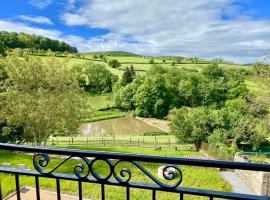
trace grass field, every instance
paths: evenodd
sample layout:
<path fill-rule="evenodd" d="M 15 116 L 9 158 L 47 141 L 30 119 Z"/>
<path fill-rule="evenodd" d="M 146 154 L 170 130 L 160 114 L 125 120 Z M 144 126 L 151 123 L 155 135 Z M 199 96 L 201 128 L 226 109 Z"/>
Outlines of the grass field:
<path fill-rule="evenodd" d="M 180 166 L 183 174 L 183 181 L 181 186 L 196 188 L 217 190 L 222 191 L 231 191 L 231 186 L 223 180 L 221 176 L 218 174 L 218 170 L 210 168 L 203 168 L 184 166 Z M 10 163 L 15 166 L 21 163 L 26 164 L 26 167 L 33 169 L 32 160 L 32 156 L 7 152 L 8 151 L 0 151 L 0 163 Z M 82 187 L 84 196 L 93 199 L 100 199 L 101 195 L 100 185 L 91 183 L 83 183 Z M 125 199 L 125 187 L 106 186 L 105 185 L 106 199 L 111 199 L 120 200 Z M 13 175 L 7 175 L 1 174 L 1 179 L 2 183 L 9 183 L 2 187 L 3 197 L 15 190 L 15 180 Z M 64 193 L 77 195 L 78 191 L 78 183 L 70 181 L 60 180 L 61 190 Z M 120 167 L 128 167 L 132 172 L 132 176 L 131 181 L 149 182 L 148 178 L 132 165 L 124 162 Z M 130 193 L 131 195 L 131 199 L 151 199 L 151 191 L 147 191 L 138 189 L 131 189 Z M 57 172 L 64 173 L 73 174 L 73 168 L 80 162 L 76 160 L 70 160 L 61 167 Z M 56 184 L 54 179 L 44 178 L 40 178 L 40 188 L 48 190 L 55 190 Z M 20 186 L 30 186 L 34 187 L 34 177 L 20 176 Z M 157 192 L 157 198 L 163 200 L 175 199 L 179 198 L 179 195 L 172 194 L 164 192 Z M 100 161 L 94 165 L 95 170 L 101 175 L 104 175 L 108 173 L 108 168 Z M 159 164 L 155 164 L 141 163 L 145 168 L 154 175 L 156 175 Z M 52 158 L 50 163 L 47 169 L 51 169 L 62 161 L 58 158 Z M 185 196 L 185 199 L 205 199 L 191 196 Z M 158 179 L 160 180 L 164 182 L 164 180 Z"/>
<path fill-rule="evenodd" d="M 87 93 L 87 98 L 88 102 L 90 105 L 92 109 L 97 110 L 105 108 L 109 108 L 114 106 L 115 105 L 112 94 L 109 93 L 105 94 L 91 93 Z"/>

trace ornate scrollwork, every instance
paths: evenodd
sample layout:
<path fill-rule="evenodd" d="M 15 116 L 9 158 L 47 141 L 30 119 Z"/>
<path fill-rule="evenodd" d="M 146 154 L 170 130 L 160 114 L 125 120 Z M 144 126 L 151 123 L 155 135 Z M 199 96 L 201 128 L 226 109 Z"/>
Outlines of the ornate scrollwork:
<path fill-rule="evenodd" d="M 112 160 L 106 159 L 102 159 L 96 158 L 92 160 L 89 166 L 91 173 L 93 176 L 95 178 L 100 181 L 105 181 L 109 179 L 110 179 L 110 178 L 112 175 L 113 169 L 113 165 L 111 161 Z M 106 163 L 109 167 L 109 174 L 105 176 L 102 176 L 97 173 L 94 168 L 94 166 L 93 168 L 95 162 L 97 162 L 98 161 L 102 161 Z"/>
<path fill-rule="evenodd" d="M 69 157 L 64 159 L 62 162 L 52 169 L 48 171 L 42 170 L 47 167 L 50 162 L 50 156 L 49 158 L 48 154 L 42 153 L 38 153 L 40 154 L 35 154 L 33 158 L 33 163 L 34 167 L 39 173 L 49 175 L 53 175 L 53 173 L 65 163 L 72 158 L 75 158 L 75 156 L 69 156 Z M 90 163 L 88 159 L 84 157 L 76 157 L 84 161 L 85 163 L 84 165 L 82 164 L 81 163 L 76 165 L 73 170 L 74 174 L 80 179 L 84 179 L 88 177 L 90 172 L 90 168 L 89 167 Z M 82 173 L 86 172 L 85 173 L 85 174 Z"/>
<path fill-rule="evenodd" d="M 182 181 L 182 174 L 181 170 L 178 166 L 174 165 L 166 165 L 163 169 L 162 173 L 165 180 L 170 181 L 175 180 L 173 179 L 179 178 L 177 182 L 173 184 L 166 184 L 161 182 L 140 164 L 137 162 L 133 161 L 129 161 L 119 160 L 114 165 L 114 169 L 113 174 L 115 179 L 119 182 L 123 184 L 128 184 L 132 176 L 132 173 L 130 169 L 126 168 L 124 168 L 120 169 L 120 175 L 122 178 L 119 177 L 116 172 L 116 167 L 119 163 L 126 162 L 130 163 L 134 165 L 139 169 L 147 176 L 158 185 L 162 187 L 169 188 L 174 188 L 180 185 Z M 173 173 L 170 169 L 170 168 L 174 168 L 177 173 Z M 124 179 L 122 179 L 126 177 L 128 178 Z M 178 173 L 178 177 L 176 177 L 177 175 Z"/>
<path fill-rule="evenodd" d="M 116 170 L 117 165 L 122 162 L 126 162 L 122 160 L 120 160 L 118 161 L 114 164 L 113 175 L 117 181 L 123 184 L 125 184 L 129 182 L 131 178 L 132 174 L 131 170 L 127 168 L 124 168 L 120 169 L 120 173 L 119 173 L 121 177 L 121 178 L 117 175 Z M 122 179 L 125 178 L 127 179 Z"/>
<path fill-rule="evenodd" d="M 132 177 L 132 172 L 133 166 L 132 168 L 122 167 L 118 168 L 120 163 L 127 163 L 131 164 L 142 172 L 150 179 L 160 187 L 169 188 L 173 188 L 177 187 L 181 184 L 182 180 L 182 173 L 180 168 L 176 165 L 165 165 L 162 169 L 163 178 L 167 181 L 164 183 L 155 177 L 138 162 L 137 161 L 119 160 L 113 160 L 101 158 L 95 158 L 91 160 L 85 157 L 71 156 L 65 158 L 62 162 L 52 169 L 48 171 L 44 170 L 49 164 L 51 160 L 47 153 L 39 153 L 34 155 L 33 160 L 33 164 L 35 168 L 39 173 L 44 174 L 51 176 L 58 176 L 54 172 L 58 169 L 69 160 L 72 158 L 78 158 L 84 162 L 84 164 L 80 163 L 75 166 L 73 170 L 74 173 L 79 180 L 83 179 L 87 181 L 90 177 L 92 175 L 97 182 L 108 182 L 113 178 L 121 185 L 128 185 Z M 108 167 L 107 174 L 102 176 L 96 171 L 94 166 L 96 162 L 101 162 L 105 163 Z M 172 184 L 166 183 L 170 181 L 177 181 Z"/>

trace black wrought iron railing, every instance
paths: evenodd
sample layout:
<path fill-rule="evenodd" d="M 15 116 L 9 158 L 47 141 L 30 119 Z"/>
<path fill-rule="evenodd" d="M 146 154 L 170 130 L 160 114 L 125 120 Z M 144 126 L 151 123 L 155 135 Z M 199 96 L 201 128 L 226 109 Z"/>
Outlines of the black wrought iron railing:
<path fill-rule="evenodd" d="M 259 171 L 270 172 L 270 165 L 212 160 L 203 160 L 180 158 L 140 155 L 116 153 L 79 150 L 63 149 L 23 146 L 24 145 L 0 144 L 0 149 L 33 154 L 33 164 L 34 170 L 27 170 L 12 168 L 0 167 L 0 172 L 6 174 L 13 174 L 16 187 L 16 196 L 18 200 L 21 199 L 20 180 L 20 176 L 31 176 L 35 177 L 36 199 L 40 199 L 40 185 L 39 180 L 44 177 L 48 178 L 55 179 L 56 183 L 57 200 L 61 199 L 61 184 L 60 180 L 68 180 L 78 182 L 78 198 L 83 200 L 83 192 L 82 183 L 86 182 L 100 184 L 101 199 L 105 199 L 105 189 L 106 185 L 113 185 L 125 188 L 125 199 L 130 199 L 131 192 L 130 188 L 137 188 L 151 191 L 152 199 L 156 199 L 156 195 L 157 191 L 163 191 L 177 194 L 179 199 L 185 199 L 186 195 L 202 196 L 211 199 L 217 198 L 228 199 L 269 199 L 268 197 L 228 192 L 216 191 L 193 188 L 189 188 L 181 186 L 182 179 L 185 179 L 181 170 L 181 166 L 185 165 L 202 167 L 234 169 Z M 161 172 L 163 179 L 158 178 L 144 167 L 144 163 L 163 163 L 164 166 Z M 72 169 L 72 173 L 59 173 L 57 170 L 71 160 L 78 162 Z M 144 182 L 134 181 L 132 178 L 134 174 L 134 168 L 142 172 L 142 174 L 150 180 L 150 182 Z M 108 166 L 107 175 L 101 175 L 99 171 L 94 166 L 97 161 L 101 161 Z M 55 166 L 49 168 L 50 160 L 61 155 L 61 162 Z M 122 166 L 127 164 L 132 165 L 133 168 Z M 9 183 L 2 183 L 2 189 Z M 3 199 L 1 189 L 0 191 L 0 199 Z"/>

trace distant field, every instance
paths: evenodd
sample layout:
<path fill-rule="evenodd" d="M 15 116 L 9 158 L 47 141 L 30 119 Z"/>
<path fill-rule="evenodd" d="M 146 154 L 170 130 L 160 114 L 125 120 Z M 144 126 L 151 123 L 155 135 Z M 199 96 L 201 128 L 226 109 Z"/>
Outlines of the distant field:
<path fill-rule="evenodd" d="M 104 108 L 108 108 L 114 106 L 115 103 L 114 102 L 112 94 L 105 94 L 91 93 L 87 93 L 87 99 L 92 109 L 97 110 Z"/>
<path fill-rule="evenodd" d="M 141 56 L 140 57 L 132 56 L 119 56 L 121 57 L 113 56 L 109 56 L 108 55 L 107 60 L 116 59 L 122 64 L 120 68 L 118 69 L 111 68 L 108 64 L 108 62 L 107 63 L 99 59 L 95 60 L 93 59 L 93 55 L 91 54 L 86 54 L 85 53 L 84 58 L 71 58 L 75 56 L 73 55 L 69 55 L 69 58 L 61 57 L 57 57 L 57 59 L 64 61 L 64 60 L 68 60 L 68 66 L 71 67 L 77 64 L 83 64 L 89 62 L 91 62 L 104 65 L 113 73 L 119 76 L 121 76 L 126 67 L 130 67 L 132 64 L 137 73 L 143 73 L 148 70 L 150 69 L 153 64 L 149 64 L 149 62 L 150 58 L 145 58 Z M 194 69 L 200 71 L 209 64 L 204 61 L 200 61 L 200 63 L 196 64 L 184 60 L 183 59 L 182 64 L 175 64 L 174 67 L 181 69 L 181 68 Z M 172 64 L 172 59 L 164 59 L 167 61 L 164 63 L 162 58 L 155 58 L 155 64 L 170 68 L 173 67 Z M 252 68 L 250 66 L 246 66 L 234 64 L 224 64 L 222 63 L 218 65 L 223 68 L 229 68 L 227 69 L 235 68 L 239 68 L 249 70 Z M 42 59 L 48 59 L 48 57 L 42 55 Z"/>

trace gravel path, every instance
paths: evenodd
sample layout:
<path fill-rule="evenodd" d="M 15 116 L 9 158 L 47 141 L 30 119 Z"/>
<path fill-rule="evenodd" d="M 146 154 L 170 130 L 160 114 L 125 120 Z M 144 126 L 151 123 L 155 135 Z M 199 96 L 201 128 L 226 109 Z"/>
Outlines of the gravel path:
<path fill-rule="evenodd" d="M 233 192 L 237 193 L 248 194 L 253 194 L 246 184 L 234 173 L 229 171 L 224 171 L 220 172 L 220 173 L 225 180 L 229 182 L 232 186 Z"/>

